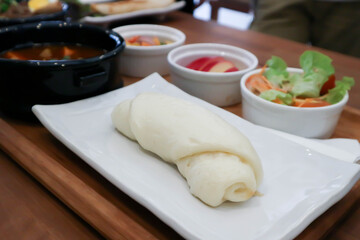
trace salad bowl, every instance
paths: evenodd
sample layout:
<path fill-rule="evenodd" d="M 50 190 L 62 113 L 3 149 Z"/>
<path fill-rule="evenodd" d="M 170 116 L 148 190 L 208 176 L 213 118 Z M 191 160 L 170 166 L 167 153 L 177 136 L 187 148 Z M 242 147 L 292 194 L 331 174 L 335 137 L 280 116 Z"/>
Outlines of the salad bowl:
<path fill-rule="evenodd" d="M 332 59 L 318 51 L 308 50 L 301 54 L 299 61 L 300 68 L 289 68 L 284 60 L 277 56 L 273 56 L 268 60 L 263 68 L 249 73 L 244 76 L 241 81 L 241 88 L 243 99 L 243 114 L 244 118 L 256 124 L 290 133 L 304 137 L 315 138 L 327 138 L 331 136 L 336 126 L 341 113 L 349 98 L 348 92 L 356 82 L 353 77 L 344 76 L 340 79 L 336 79 L 335 72 L 335 68 L 332 63 Z"/>
<path fill-rule="evenodd" d="M 318 107 L 298 107 L 283 105 L 266 100 L 256 95 L 246 87 L 246 81 L 254 74 L 260 73 L 263 69 L 257 69 L 244 75 L 241 80 L 242 108 L 243 117 L 247 120 L 255 124 L 278 130 L 304 137 L 313 138 L 330 138 L 334 131 L 341 113 L 349 98 L 348 93 L 337 103 L 331 105 Z M 297 73 L 303 73 L 303 70 L 299 68 L 287 68 L 287 70 L 290 74 Z"/>
<path fill-rule="evenodd" d="M 9 26 L 22 24 L 33 23 L 44 21 L 65 21 L 67 16 L 69 12 L 70 7 L 67 3 L 63 2 L 61 2 L 61 8 L 59 11 L 53 12 L 43 12 L 43 13 L 30 16 L 25 16 L 25 18 L 23 14 L 24 10 L 23 9 L 19 9 L 16 11 L 14 11 L 15 16 L 11 18 L 5 17 L 0 17 L 0 27 L 5 27 Z"/>

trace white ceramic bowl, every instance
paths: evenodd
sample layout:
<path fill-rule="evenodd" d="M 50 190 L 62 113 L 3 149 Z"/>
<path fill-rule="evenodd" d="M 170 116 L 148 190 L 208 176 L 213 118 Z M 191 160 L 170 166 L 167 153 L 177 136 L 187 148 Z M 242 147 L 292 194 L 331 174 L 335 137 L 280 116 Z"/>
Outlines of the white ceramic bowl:
<path fill-rule="evenodd" d="M 186 38 L 184 33 L 174 28 L 159 25 L 147 24 L 138 24 L 134 25 L 130 25 L 114 28 L 113 31 L 117 32 L 125 39 L 138 35 L 149 36 L 155 36 L 173 41 L 172 43 L 158 46 L 126 46 L 124 50 L 119 57 L 119 63 L 120 73 L 128 76 L 139 77 L 144 77 L 154 72 L 157 72 L 161 75 L 165 75 L 169 73 L 169 67 L 167 61 L 167 54 L 173 49 L 183 44 L 184 44 Z"/>
<path fill-rule="evenodd" d="M 241 77 L 247 72 L 256 68 L 258 64 L 258 61 L 255 55 L 243 49 L 228 45 L 212 43 L 201 43 L 199 44 L 190 44 L 179 47 L 171 51 L 168 55 L 168 60 L 170 67 L 170 71 L 172 83 L 188 93 L 215 105 L 223 107 L 238 103 L 241 101 L 240 89 L 239 85 Z M 199 57 L 221 56 L 238 66 L 242 63 L 247 66 L 245 69 L 233 72 L 221 73 L 207 72 L 197 71 L 184 67 Z"/>
<path fill-rule="evenodd" d="M 261 71 L 261 69 L 257 69 L 246 74 L 241 78 L 242 110 L 243 118 L 255 124 L 271 128 L 304 137 L 313 138 L 328 138 L 332 135 L 334 131 L 341 113 L 348 100 L 348 94 L 339 102 L 329 106 L 319 107 L 301 108 L 277 104 L 263 99 L 257 96 L 247 89 L 245 85 L 246 80 L 252 75 Z M 288 68 L 288 73 L 303 73 L 302 69 L 294 68 Z"/>

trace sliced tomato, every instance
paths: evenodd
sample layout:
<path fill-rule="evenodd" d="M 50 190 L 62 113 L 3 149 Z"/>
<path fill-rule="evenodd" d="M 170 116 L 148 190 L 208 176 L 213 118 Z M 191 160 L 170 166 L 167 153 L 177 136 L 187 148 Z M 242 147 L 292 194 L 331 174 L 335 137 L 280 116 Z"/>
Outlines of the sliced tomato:
<path fill-rule="evenodd" d="M 330 75 L 328 80 L 329 81 L 325 82 L 320 91 L 320 95 L 324 95 L 325 94 L 329 92 L 327 91 L 335 87 L 335 75 L 333 74 L 331 75 Z"/>

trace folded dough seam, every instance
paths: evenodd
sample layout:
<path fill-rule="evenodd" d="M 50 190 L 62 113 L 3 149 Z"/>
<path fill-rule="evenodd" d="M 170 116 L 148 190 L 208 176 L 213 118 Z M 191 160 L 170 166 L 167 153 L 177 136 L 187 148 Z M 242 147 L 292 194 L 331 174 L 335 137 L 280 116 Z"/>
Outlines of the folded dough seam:
<path fill-rule="evenodd" d="M 256 153 L 248 139 L 234 127 L 215 114 L 195 104 L 159 93 L 141 93 L 133 99 L 124 101 L 116 106 L 112 113 L 112 120 L 117 130 L 129 138 L 138 142 L 143 148 L 156 154 L 165 161 L 176 164 L 180 172 L 187 180 L 191 193 L 210 206 L 217 206 L 227 200 L 238 202 L 247 200 L 254 195 L 263 175 L 261 163 Z"/>

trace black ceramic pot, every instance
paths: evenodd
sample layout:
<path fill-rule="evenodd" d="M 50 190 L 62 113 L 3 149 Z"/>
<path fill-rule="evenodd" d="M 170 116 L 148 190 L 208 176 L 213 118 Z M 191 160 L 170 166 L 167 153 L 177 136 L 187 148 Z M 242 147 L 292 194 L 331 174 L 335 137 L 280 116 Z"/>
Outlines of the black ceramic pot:
<path fill-rule="evenodd" d="M 77 23 L 70 23 L 54 21 L 20 25 L 0 29 L 0 53 L 21 46 L 33 45 L 35 43 L 68 43 L 72 44 L 76 43 L 103 49 L 108 52 L 100 56 L 78 60 L 63 60 L 59 61 L 55 60 L 48 61 L 28 60 L 13 60 L 0 58 L 0 107 L 3 112 L 23 116 L 31 114 L 31 107 L 36 104 L 52 104 L 63 103 L 80 99 L 100 94 L 108 91 L 117 79 L 117 62 L 119 53 L 124 49 L 125 43 L 123 38 L 113 31 L 103 29 L 99 27 Z M 119 81 L 117 87 L 122 87 L 122 81 Z"/>
<path fill-rule="evenodd" d="M 30 17 L 22 18 L 0 18 L 0 27 L 4 27 L 14 25 L 29 23 L 33 23 L 43 21 L 52 21 L 59 20 L 63 21 L 66 20 L 66 16 L 68 12 L 69 8 L 69 5 L 65 3 L 62 3 L 62 10 L 54 13 L 44 14 L 35 15 Z"/>

